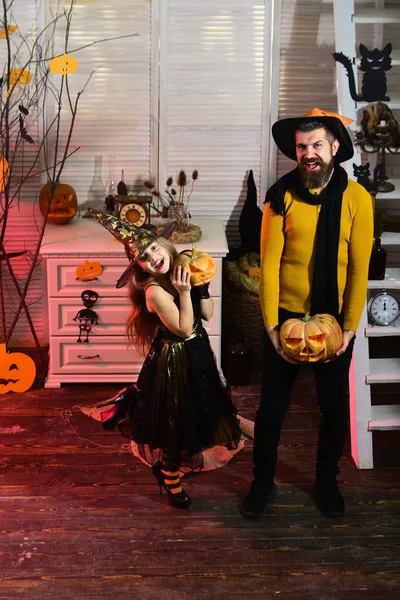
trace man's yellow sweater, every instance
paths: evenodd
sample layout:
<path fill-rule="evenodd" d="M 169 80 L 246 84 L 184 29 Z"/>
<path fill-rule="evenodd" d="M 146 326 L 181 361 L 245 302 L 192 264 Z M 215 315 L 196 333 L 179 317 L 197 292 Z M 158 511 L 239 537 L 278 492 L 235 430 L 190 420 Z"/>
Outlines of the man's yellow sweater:
<path fill-rule="evenodd" d="M 307 313 L 310 308 L 312 282 L 315 254 L 317 224 L 320 207 L 308 204 L 290 190 L 285 193 L 285 216 L 275 214 L 268 203 L 265 208 L 262 222 L 261 241 L 261 266 L 260 299 L 265 326 L 274 326 L 278 324 L 278 307 L 297 313 Z M 371 252 L 373 235 L 373 213 L 371 196 L 361 185 L 349 179 L 347 188 L 343 194 L 338 255 L 338 279 L 339 313 L 344 308 L 344 328 L 356 332 L 366 297 L 369 261 Z"/>

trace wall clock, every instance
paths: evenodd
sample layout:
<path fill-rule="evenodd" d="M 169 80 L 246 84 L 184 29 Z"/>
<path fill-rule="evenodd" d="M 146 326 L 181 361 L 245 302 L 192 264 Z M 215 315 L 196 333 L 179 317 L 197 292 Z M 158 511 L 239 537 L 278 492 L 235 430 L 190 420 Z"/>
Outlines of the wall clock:
<path fill-rule="evenodd" d="M 370 320 L 373 325 L 384 326 L 390 325 L 395 326 L 395 322 L 400 315 L 400 302 L 396 296 L 383 290 L 383 291 L 370 297 L 367 308 Z"/>
<path fill-rule="evenodd" d="M 115 201 L 116 214 L 120 220 L 126 221 L 139 227 L 150 224 L 150 208 L 152 201 L 152 197 L 118 196 Z"/>

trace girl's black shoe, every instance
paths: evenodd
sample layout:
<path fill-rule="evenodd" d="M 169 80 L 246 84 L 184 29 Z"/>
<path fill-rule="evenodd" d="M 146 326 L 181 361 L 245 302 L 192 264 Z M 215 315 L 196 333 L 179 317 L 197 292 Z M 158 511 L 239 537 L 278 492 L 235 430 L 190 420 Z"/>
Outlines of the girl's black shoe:
<path fill-rule="evenodd" d="M 130 399 L 130 394 L 132 390 L 132 385 L 119 392 L 116 396 L 97 406 L 99 408 L 107 406 L 112 406 L 109 410 L 100 413 L 103 428 L 108 431 L 110 430 L 114 430 L 118 423 L 126 417 L 127 412 Z"/>
<path fill-rule="evenodd" d="M 191 499 L 183 489 L 178 493 L 174 493 L 171 491 L 174 486 L 180 485 L 180 483 L 171 485 L 167 485 L 165 481 L 168 477 L 162 472 L 162 463 L 159 461 L 153 465 L 152 470 L 153 474 L 157 480 L 159 485 L 160 495 L 162 495 L 162 487 L 167 491 L 169 504 L 174 507 L 182 509 L 188 509 L 191 504 Z"/>

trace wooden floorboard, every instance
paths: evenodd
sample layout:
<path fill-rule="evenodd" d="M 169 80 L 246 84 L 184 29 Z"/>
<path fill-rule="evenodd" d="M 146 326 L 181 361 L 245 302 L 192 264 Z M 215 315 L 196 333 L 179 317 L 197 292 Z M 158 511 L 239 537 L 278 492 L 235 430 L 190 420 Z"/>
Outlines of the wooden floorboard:
<path fill-rule="evenodd" d="M 194 500 L 191 509 L 186 512 L 171 508 L 160 493 L 149 469 L 132 456 L 128 441 L 115 432 L 103 432 L 98 422 L 86 416 L 75 407 L 92 405 L 116 393 L 118 385 L 69 385 L 58 390 L 42 388 L 39 381 L 28 393 L 0 396 L 0 599 L 83 600 L 181 600 L 278 599 L 285 600 L 390 600 L 400 598 L 400 454 L 398 431 L 375 436 L 374 448 L 380 467 L 366 471 L 356 470 L 347 444 L 339 478 L 348 511 L 343 519 L 331 520 L 318 513 L 311 492 L 315 462 L 318 416 L 313 379 L 307 376 L 298 382 L 282 434 L 277 479 L 279 494 L 261 521 L 246 521 L 236 509 L 252 478 L 252 440 L 223 468 L 184 477 L 185 487 Z M 233 390 L 234 399 L 242 416 L 254 419 L 261 390 L 257 382 Z M 375 403 L 396 397 L 399 390 L 393 387 L 374 391 Z"/>

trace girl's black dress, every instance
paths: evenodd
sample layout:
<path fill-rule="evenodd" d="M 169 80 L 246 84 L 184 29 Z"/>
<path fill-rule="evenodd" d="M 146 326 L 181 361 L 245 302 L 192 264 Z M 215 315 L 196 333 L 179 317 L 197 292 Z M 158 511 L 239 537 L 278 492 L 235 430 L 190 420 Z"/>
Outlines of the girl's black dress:
<path fill-rule="evenodd" d="M 207 333 L 204 328 L 200 316 L 200 304 L 192 290 L 192 300 L 194 312 L 194 327 L 191 336 L 187 339 L 180 338 L 167 329 L 164 325 L 160 325 L 144 362 L 136 384 L 129 388 L 128 420 L 120 424 L 121 433 L 136 442 L 138 455 L 150 464 L 163 459 L 174 464 L 188 466 L 194 469 L 202 467 L 202 451 L 212 446 L 221 445 L 236 448 L 240 438 L 240 432 L 236 409 L 225 384 L 221 379 Z"/>

